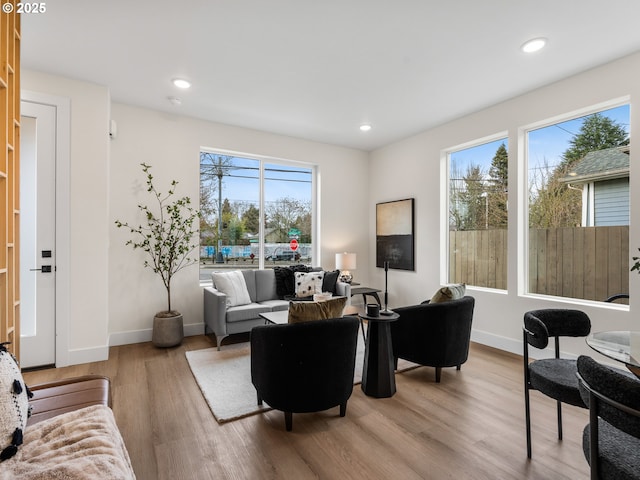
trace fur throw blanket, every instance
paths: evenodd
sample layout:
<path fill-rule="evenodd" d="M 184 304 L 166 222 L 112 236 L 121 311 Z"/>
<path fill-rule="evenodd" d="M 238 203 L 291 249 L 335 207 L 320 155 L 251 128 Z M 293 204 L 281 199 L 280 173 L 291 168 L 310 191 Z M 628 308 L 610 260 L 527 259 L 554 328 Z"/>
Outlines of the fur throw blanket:
<path fill-rule="evenodd" d="M 123 480 L 135 479 L 129 456 L 110 408 L 103 405 L 96 405 L 56 416 L 28 427 L 24 436 L 24 442 L 15 456 L 0 465 L 0 480 L 18 479 L 25 480 L 80 479 Z"/>

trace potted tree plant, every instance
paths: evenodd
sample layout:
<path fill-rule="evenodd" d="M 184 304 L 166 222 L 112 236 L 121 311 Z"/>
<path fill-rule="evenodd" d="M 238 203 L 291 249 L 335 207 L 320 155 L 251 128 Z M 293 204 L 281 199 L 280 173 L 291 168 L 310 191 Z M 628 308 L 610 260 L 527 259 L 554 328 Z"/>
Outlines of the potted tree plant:
<path fill-rule="evenodd" d="M 190 256 L 197 245 L 192 241 L 196 233 L 194 224 L 201 214 L 192 207 L 190 197 L 174 198 L 177 181 L 173 180 L 167 193 L 163 194 L 155 188 L 150 164 L 141 163 L 142 169 L 146 176 L 147 191 L 154 196 L 157 203 L 153 208 L 139 203 L 138 208 L 144 218 L 144 222 L 136 226 L 129 223 L 116 220 L 117 227 L 128 229 L 133 237 L 125 243 L 136 249 L 141 249 L 149 255 L 143 264 L 160 276 L 166 289 L 167 299 L 167 310 L 156 313 L 154 318 L 152 340 L 157 347 L 167 347 L 179 345 L 183 338 L 183 319 L 180 313 L 172 309 L 171 296 L 171 281 L 177 272 L 197 262 L 197 258 Z"/>

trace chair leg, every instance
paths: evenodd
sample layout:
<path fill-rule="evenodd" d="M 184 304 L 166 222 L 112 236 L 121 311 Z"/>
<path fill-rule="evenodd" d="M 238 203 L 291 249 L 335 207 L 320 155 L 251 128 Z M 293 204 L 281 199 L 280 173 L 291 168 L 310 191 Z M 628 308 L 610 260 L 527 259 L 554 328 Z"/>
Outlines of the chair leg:
<path fill-rule="evenodd" d="M 292 431 L 292 412 L 284 412 L 285 420 L 286 431 Z"/>
<path fill-rule="evenodd" d="M 344 403 L 340 404 L 340 417 L 344 417 L 346 414 L 347 402 L 345 401 Z"/>
<path fill-rule="evenodd" d="M 436 367 L 436 383 L 440 383 L 441 377 L 441 375 L 442 367 Z"/>
<path fill-rule="evenodd" d="M 563 437 L 562 432 L 562 415 L 561 402 L 557 400 L 557 408 L 558 428 L 558 440 L 562 440 Z"/>
<path fill-rule="evenodd" d="M 526 435 L 527 457 L 529 460 L 532 456 L 531 437 L 530 412 L 530 404 L 529 389 L 530 385 L 529 372 L 528 343 L 527 332 L 523 327 L 523 356 L 524 386 L 525 408 Z"/>
<path fill-rule="evenodd" d="M 599 430 L 597 401 L 598 401 L 593 391 L 590 391 L 589 396 L 589 408 L 590 428 L 589 451 L 590 477 L 593 480 L 599 480 Z"/>
<path fill-rule="evenodd" d="M 531 440 L 530 412 L 530 408 L 529 389 L 525 379 L 525 390 L 524 394 L 525 398 L 525 410 L 526 432 L 527 456 L 530 460 L 532 455 Z"/>

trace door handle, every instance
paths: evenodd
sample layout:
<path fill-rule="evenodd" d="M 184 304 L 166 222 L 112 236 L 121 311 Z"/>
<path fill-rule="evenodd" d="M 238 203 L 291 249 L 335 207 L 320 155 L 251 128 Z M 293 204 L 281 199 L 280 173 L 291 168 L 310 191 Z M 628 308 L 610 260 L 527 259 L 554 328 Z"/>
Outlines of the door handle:
<path fill-rule="evenodd" d="M 29 269 L 31 270 L 29 271 L 39 271 L 43 273 L 51 273 L 52 271 L 52 266 L 50 265 L 44 265 L 40 268 Z"/>

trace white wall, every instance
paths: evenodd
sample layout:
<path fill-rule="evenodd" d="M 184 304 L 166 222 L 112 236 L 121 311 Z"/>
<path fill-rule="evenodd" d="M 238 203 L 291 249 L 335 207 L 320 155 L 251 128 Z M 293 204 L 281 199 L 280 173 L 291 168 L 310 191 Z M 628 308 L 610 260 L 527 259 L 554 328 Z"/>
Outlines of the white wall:
<path fill-rule="evenodd" d="M 477 300 L 473 339 L 515 352 L 521 352 L 521 326 L 524 311 L 542 307 L 576 308 L 576 304 L 563 299 L 535 299 L 519 295 L 517 260 L 525 255 L 518 242 L 518 223 L 514 213 L 521 207 L 519 186 L 518 127 L 627 95 L 631 97 L 631 138 L 637 137 L 640 119 L 634 106 L 640 96 L 640 54 L 636 54 L 492 107 L 367 154 L 360 151 L 192 119 L 119 104 L 111 104 L 107 87 L 26 70 L 22 71 L 22 89 L 71 99 L 70 220 L 70 307 L 64 335 L 68 336 L 68 364 L 105 359 L 108 345 L 150 340 L 153 314 L 164 307 L 164 288 L 150 271 L 142 268 L 142 255 L 125 246 L 126 234 L 114 226 L 114 219 L 133 220 L 145 184 L 138 164 L 143 161 L 152 165 L 159 185 L 176 178 L 180 183 L 180 192 L 198 198 L 198 151 L 203 146 L 308 162 L 319 166 L 321 193 L 320 218 L 321 266 L 333 269 L 335 252 L 348 250 L 358 253 L 357 281 L 383 289 L 385 273 L 375 267 L 375 203 L 414 196 L 416 203 L 416 271 L 389 271 L 390 306 L 408 305 L 429 297 L 441 283 L 441 187 L 442 183 L 441 150 L 503 131 L 509 132 L 510 188 L 509 265 L 509 291 L 497 292 L 469 288 Z M 202 296 L 196 266 L 178 274 L 174 288 L 174 306 L 184 313 L 188 333 L 202 331 Z M 640 328 L 632 313 L 640 301 L 640 277 L 630 275 L 631 309 L 599 305 L 577 305 L 591 316 L 594 330 Z M 631 254 L 640 246 L 640 234 L 634 206 L 640 201 L 639 170 L 631 168 Z M 567 353 L 592 353 L 580 339 L 562 344 Z M 118 123 L 118 138 L 108 141 L 108 122 L 111 117 Z M 631 163 L 635 157 L 632 141 Z"/>
<path fill-rule="evenodd" d="M 356 252 L 363 262 L 358 261 L 358 274 L 366 278 L 368 274 L 366 258 L 369 254 L 368 235 L 368 206 L 367 183 L 368 155 L 364 152 L 203 121 L 120 104 L 112 104 L 112 118 L 117 124 L 117 137 L 111 141 L 109 247 L 109 327 L 112 345 L 150 340 L 152 319 L 155 312 L 166 309 L 166 294 L 160 279 L 148 269 L 142 267 L 144 254 L 124 245 L 129 235 L 114 225 L 114 219 L 128 221 L 137 219 L 137 203 L 149 201 L 139 163 L 150 163 L 158 189 L 175 179 L 179 182 L 177 194 L 190 196 L 195 201 L 199 196 L 199 154 L 201 146 L 304 162 L 318 166 L 321 203 L 319 221 L 321 252 L 320 265 L 328 269 L 335 268 L 335 253 L 344 250 Z M 198 267 L 195 265 L 177 274 L 172 285 L 172 307 L 183 313 L 186 334 L 198 334 L 204 332 L 202 290 L 199 286 Z"/>
<path fill-rule="evenodd" d="M 67 346 L 67 352 L 57 352 L 58 366 L 106 359 L 108 355 L 108 308 L 107 255 L 109 236 L 108 194 L 109 182 L 108 176 L 109 150 L 108 125 L 110 105 L 109 90 L 103 86 L 22 69 L 21 74 L 21 89 L 70 99 L 71 134 L 69 168 L 69 179 L 58 179 L 62 185 L 70 185 L 69 192 L 70 212 L 63 212 L 68 215 L 70 230 L 64 233 L 69 240 L 69 265 L 58 265 L 58 271 L 68 279 L 69 292 L 65 301 L 68 305 L 68 318 L 59 318 L 58 334 L 67 337 L 60 343 Z M 68 272 L 61 272 L 61 268 L 68 268 Z"/>
<path fill-rule="evenodd" d="M 143 255 L 124 245 L 126 233 L 114 225 L 115 219 L 133 220 L 137 213 L 136 203 L 145 200 L 144 181 L 139 163 L 151 163 L 159 187 L 175 179 L 180 182 L 178 191 L 195 199 L 199 198 L 199 148 L 203 146 L 306 162 L 318 166 L 321 195 L 320 212 L 321 249 L 319 265 L 333 270 L 335 253 L 346 250 L 356 252 L 362 260 L 358 265 L 358 272 L 365 279 L 368 273 L 366 258 L 369 254 L 367 214 L 367 179 L 368 157 L 365 152 L 192 119 L 129 106 L 111 103 L 108 87 L 23 69 L 22 88 L 31 92 L 68 98 L 71 106 L 70 174 L 68 178 L 70 203 L 68 239 L 70 255 L 69 269 L 68 318 L 58 319 L 68 350 L 62 353 L 58 366 L 104 360 L 108 357 L 108 346 L 150 340 L 154 312 L 165 309 L 165 290 L 159 279 L 149 270 L 142 267 Z M 203 333 L 204 329 L 202 314 L 202 293 L 198 279 L 198 267 L 194 267 L 175 276 L 172 298 L 174 306 L 184 314 L 187 334 Z M 110 119 L 116 120 L 118 130 L 117 137 L 111 141 L 108 135 Z"/>
<path fill-rule="evenodd" d="M 640 303 L 640 278 L 634 273 L 630 275 L 631 312 L 624 307 L 577 304 L 567 300 L 530 298 L 518 294 L 518 288 L 524 285 L 519 280 L 518 260 L 526 255 L 518 241 L 518 219 L 515 212 L 522 209 L 526 193 L 519 183 L 524 179 L 519 154 L 522 144 L 519 138 L 519 127 L 628 95 L 631 99 L 631 138 L 639 138 L 640 118 L 637 114 L 640 96 L 640 53 L 575 76 L 377 150 L 371 154 L 369 206 L 369 241 L 371 256 L 375 256 L 375 203 L 414 196 L 416 208 L 416 272 L 389 271 L 390 305 L 397 306 L 412 304 L 430 297 L 446 276 L 441 270 L 441 260 L 444 250 L 441 241 L 442 214 L 446 216 L 446 205 L 440 199 L 445 177 L 441 160 L 442 150 L 501 132 L 508 132 L 509 150 L 509 239 L 508 292 L 500 292 L 469 288 L 469 293 L 477 299 L 472 339 L 500 348 L 521 353 L 522 324 L 524 312 L 537 308 L 577 308 L 586 311 L 592 319 L 592 331 L 640 329 L 640 320 L 633 313 Z M 640 234 L 637 219 L 639 214 L 634 207 L 640 203 L 639 169 L 633 167 L 638 156 L 631 140 L 631 202 L 630 253 L 635 255 L 640 244 Z M 563 351 L 573 354 L 596 354 L 580 339 L 562 342 Z M 373 269 L 370 284 L 383 288 L 384 278 L 381 269 Z"/>

